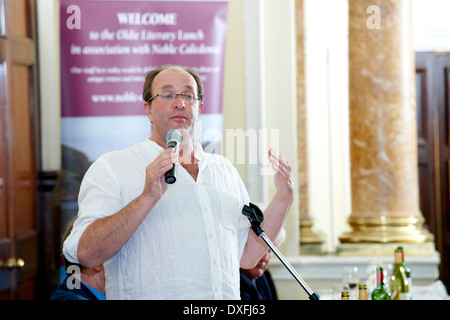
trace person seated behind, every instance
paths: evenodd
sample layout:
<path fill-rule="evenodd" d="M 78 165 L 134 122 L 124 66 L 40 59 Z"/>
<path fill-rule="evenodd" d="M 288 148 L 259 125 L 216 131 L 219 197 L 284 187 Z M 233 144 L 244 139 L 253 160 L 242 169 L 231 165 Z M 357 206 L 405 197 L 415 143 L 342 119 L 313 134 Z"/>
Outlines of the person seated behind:
<path fill-rule="evenodd" d="M 103 264 L 100 265 L 94 268 L 87 268 L 78 264 L 71 263 L 64 258 L 67 276 L 57 287 L 50 298 L 50 300 L 105 300 L 105 278 Z M 62 240 L 63 243 L 72 230 L 73 224 L 77 217 L 76 215 L 68 225 Z"/>
<path fill-rule="evenodd" d="M 272 253 L 273 252 L 267 252 L 261 259 L 255 267 L 251 269 L 244 269 L 240 268 L 240 288 L 241 300 L 277 300 L 277 296 L 275 288 L 270 275 L 269 271 L 267 270 Z"/>
<path fill-rule="evenodd" d="M 241 300 L 277 300 L 277 293 L 268 268 L 270 259 L 273 255 L 273 253 L 270 249 L 260 260 L 254 268 L 250 269 L 246 269 L 240 268 L 240 290 Z M 278 247 L 283 243 L 286 237 L 286 232 L 283 226 L 273 244 Z"/>

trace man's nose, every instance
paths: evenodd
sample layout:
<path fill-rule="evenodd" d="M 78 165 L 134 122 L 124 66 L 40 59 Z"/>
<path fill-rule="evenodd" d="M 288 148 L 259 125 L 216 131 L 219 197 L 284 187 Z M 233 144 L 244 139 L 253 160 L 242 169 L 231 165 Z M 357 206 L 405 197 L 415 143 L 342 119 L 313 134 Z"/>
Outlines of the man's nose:
<path fill-rule="evenodd" d="M 184 100 L 182 95 L 176 95 L 175 97 L 174 104 L 174 108 L 177 109 L 185 109 L 186 107 L 186 105 L 185 100 Z"/>

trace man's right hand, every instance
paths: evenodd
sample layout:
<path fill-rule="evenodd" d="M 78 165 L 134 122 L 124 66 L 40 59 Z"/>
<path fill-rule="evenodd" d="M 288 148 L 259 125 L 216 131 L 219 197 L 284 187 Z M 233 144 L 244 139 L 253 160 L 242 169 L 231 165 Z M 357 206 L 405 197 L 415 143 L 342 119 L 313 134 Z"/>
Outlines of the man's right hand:
<path fill-rule="evenodd" d="M 165 150 L 151 163 L 146 167 L 146 177 L 144 189 L 142 196 L 147 197 L 153 201 L 158 201 L 162 196 L 168 187 L 167 183 L 165 181 L 164 177 L 166 172 L 172 168 L 173 164 L 178 163 L 178 153 L 174 153 L 174 149 L 170 148 Z"/>

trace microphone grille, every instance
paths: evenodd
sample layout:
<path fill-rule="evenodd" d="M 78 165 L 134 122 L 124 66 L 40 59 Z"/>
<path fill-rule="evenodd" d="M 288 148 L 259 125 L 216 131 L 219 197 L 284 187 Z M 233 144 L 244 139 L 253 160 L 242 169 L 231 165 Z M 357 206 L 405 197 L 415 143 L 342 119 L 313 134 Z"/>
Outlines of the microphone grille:
<path fill-rule="evenodd" d="M 172 129 L 167 133 L 165 137 L 166 143 L 172 140 L 172 141 L 175 140 L 181 143 L 182 139 L 182 136 L 178 129 Z"/>

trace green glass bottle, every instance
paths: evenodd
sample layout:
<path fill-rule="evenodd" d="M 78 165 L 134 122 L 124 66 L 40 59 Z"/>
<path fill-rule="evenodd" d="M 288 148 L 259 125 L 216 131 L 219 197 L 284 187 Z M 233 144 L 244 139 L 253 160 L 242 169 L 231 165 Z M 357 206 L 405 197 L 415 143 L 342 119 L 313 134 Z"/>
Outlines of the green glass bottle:
<path fill-rule="evenodd" d="M 409 283 L 405 271 L 405 269 L 402 263 L 402 250 L 397 248 L 394 253 L 395 263 L 394 269 L 390 281 L 390 288 L 392 300 L 410 300 Z"/>
<path fill-rule="evenodd" d="M 397 249 L 401 250 L 402 254 L 402 264 L 405 270 L 405 273 L 408 280 L 409 287 L 411 290 L 412 284 L 411 273 L 411 269 L 406 265 L 405 260 L 403 247 L 400 247 L 400 245 Z"/>
<path fill-rule="evenodd" d="M 377 288 L 373 290 L 372 295 L 372 300 L 391 300 L 391 296 L 389 292 L 385 289 L 384 284 L 384 280 L 383 269 L 379 266 L 376 271 L 377 273 L 377 277 L 376 275 L 377 281 Z"/>

